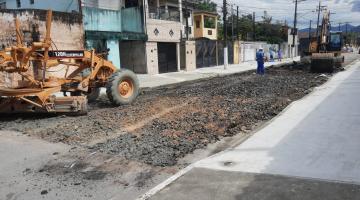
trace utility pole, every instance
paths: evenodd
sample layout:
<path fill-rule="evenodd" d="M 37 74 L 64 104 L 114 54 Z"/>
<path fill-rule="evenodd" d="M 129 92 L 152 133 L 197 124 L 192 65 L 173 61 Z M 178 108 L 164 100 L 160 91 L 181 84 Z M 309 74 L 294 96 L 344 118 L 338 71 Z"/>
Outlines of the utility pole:
<path fill-rule="evenodd" d="M 348 22 L 346 22 L 346 36 L 348 33 Z"/>
<path fill-rule="evenodd" d="M 345 43 L 348 43 L 348 26 L 349 22 L 345 22 L 346 27 L 345 38 Z"/>
<path fill-rule="evenodd" d="M 255 17 L 255 12 L 253 12 L 253 41 L 256 41 L 256 29 L 255 31 L 256 28 L 255 23 L 255 19 L 256 15 Z"/>
<path fill-rule="evenodd" d="M 294 21 L 294 25 L 292 33 L 293 36 L 293 40 L 292 47 L 295 47 L 295 38 L 297 34 L 297 29 L 296 31 L 297 27 L 296 29 L 297 21 L 297 12 L 298 0 L 295 0 L 295 6 Z"/>
<path fill-rule="evenodd" d="M 237 32 L 236 30 L 237 36 L 237 40 L 240 40 L 239 35 L 239 31 L 240 33 L 239 28 L 239 6 L 237 6 L 237 19 L 236 24 Z"/>
<path fill-rule="evenodd" d="M 317 24 L 316 33 L 316 37 L 319 43 L 319 25 L 320 19 L 321 5 L 321 0 L 319 2 L 318 10 L 317 8 L 318 13 Z"/>
<path fill-rule="evenodd" d="M 184 0 L 185 6 L 185 12 L 186 26 L 186 31 L 185 29 L 186 33 L 186 40 L 189 40 L 189 21 L 188 23 L 189 15 L 188 8 L 188 4 L 187 0 Z"/>
<path fill-rule="evenodd" d="M 228 52 L 227 35 L 227 0 L 223 0 L 223 24 L 224 40 L 224 68 L 226 71 L 228 64 Z"/>
<path fill-rule="evenodd" d="M 342 23 L 340 22 L 338 27 L 338 31 L 341 31 L 341 27 Z"/>
<path fill-rule="evenodd" d="M 310 20 L 309 33 L 309 42 L 311 42 L 311 38 L 312 38 L 311 34 L 312 30 L 312 20 Z"/>
<path fill-rule="evenodd" d="M 231 22 L 232 26 L 232 36 L 231 40 L 235 39 L 234 38 L 234 16 L 233 9 L 233 5 L 231 5 L 231 9 L 232 23 Z"/>

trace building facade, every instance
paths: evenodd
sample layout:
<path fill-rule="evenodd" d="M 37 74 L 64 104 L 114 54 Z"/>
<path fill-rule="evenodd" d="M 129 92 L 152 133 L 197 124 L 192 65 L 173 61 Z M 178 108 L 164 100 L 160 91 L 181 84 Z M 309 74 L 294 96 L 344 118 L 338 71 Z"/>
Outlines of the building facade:
<path fill-rule="evenodd" d="M 27 0 L 0 0 L 0 9 L 41 9 L 46 10 L 50 9 L 54 11 L 65 12 L 79 12 L 80 10 L 79 4 L 80 0 Z"/>
<path fill-rule="evenodd" d="M 184 41 L 186 34 L 186 18 L 188 22 L 189 39 L 194 38 L 193 7 L 186 5 L 188 12 L 184 8 L 181 0 L 75 0 L 0 0 L 0 4 L 3 8 L 10 9 L 36 9 L 45 10 L 50 9 L 62 12 L 78 12 L 82 14 L 85 37 L 84 48 L 91 49 L 96 49 L 98 53 L 103 53 L 104 57 L 113 62 L 116 66 L 129 69 L 137 73 L 156 74 L 160 73 L 175 72 L 185 68 L 185 64 L 181 68 L 181 63 L 191 63 L 195 63 L 195 57 L 191 55 L 195 53 L 195 42 L 188 41 Z M 193 57 L 182 62 L 181 55 Z M 188 50 L 182 50 L 183 42 Z M 182 13 L 190 13 L 187 17 Z"/>
<path fill-rule="evenodd" d="M 127 52 L 131 52 L 135 47 L 128 44 L 143 43 L 146 39 L 144 28 L 143 1 L 133 0 L 83 0 L 81 5 L 82 9 L 85 33 L 86 48 L 90 49 L 92 48 L 96 49 L 97 53 L 101 53 L 116 66 L 130 69 L 137 73 L 147 73 L 143 66 L 139 65 L 134 66 L 134 63 L 129 63 L 127 60 Z M 145 55 L 138 55 L 139 57 L 143 57 Z"/>
<path fill-rule="evenodd" d="M 212 40 L 217 40 L 218 38 L 217 34 L 218 34 L 217 28 L 218 24 L 217 18 L 219 14 L 215 13 L 202 11 L 195 11 L 194 14 L 194 26 L 195 24 L 194 31 L 194 37 L 197 38 L 206 38 Z"/>

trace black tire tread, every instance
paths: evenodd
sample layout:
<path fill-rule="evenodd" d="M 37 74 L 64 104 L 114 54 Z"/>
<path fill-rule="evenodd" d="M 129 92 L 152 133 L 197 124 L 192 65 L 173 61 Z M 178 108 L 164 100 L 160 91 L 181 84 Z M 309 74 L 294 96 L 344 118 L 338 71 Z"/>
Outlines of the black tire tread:
<path fill-rule="evenodd" d="M 135 100 L 139 93 L 139 82 L 136 76 L 132 71 L 124 69 L 120 69 L 111 76 L 108 80 L 106 87 L 106 93 L 108 97 L 108 98 L 112 104 L 117 106 L 131 103 Z M 119 80 L 123 77 L 124 76 L 130 77 L 133 81 L 134 85 L 134 95 L 128 99 L 126 100 L 121 98 L 118 94 L 117 89 Z"/>

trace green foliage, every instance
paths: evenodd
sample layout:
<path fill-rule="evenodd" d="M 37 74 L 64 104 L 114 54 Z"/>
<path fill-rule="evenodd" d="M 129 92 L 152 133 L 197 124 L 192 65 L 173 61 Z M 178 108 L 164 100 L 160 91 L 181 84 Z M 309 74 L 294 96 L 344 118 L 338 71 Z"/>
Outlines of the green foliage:
<path fill-rule="evenodd" d="M 215 19 L 216 18 L 212 17 L 205 16 L 204 19 L 204 27 L 207 28 L 216 28 L 215 23 Z"/>
<path fill-rule="evenodd" d="M 213 12 L 217 12 L 217 4 L 213 2 L 210 0 L 203 0 L 194 7 L 197 9 L 203 11 Z"/>
<path fill-rule="evenodd" d="M 269 43 L 276 44 L 282 43 L 287 41 L 287 26 L 278 21 L 273 23 L 273 18 L 266 13 L 268 12 L 264 12 L 264 15 L 261 17 L 262 21 L 255 24 L 256 41 L 265 41 Z M 239 30 L 239 36 L 241 40 L 246 41 L 253 41 L 253 16 L 249 14 L 250 15 L 244 15 L 240 16 L 238 20 Z M 237 24 L 236 20 L 237 16 L 236 15 L 232 16 L 229 16 L 228 19 L 227 34 L 228 38 L 232 38 L 232 18 L 234 18 L 234 39 L 238 38 L 236 37 L 237 30 L 236 29 Z M 221 40 L 224 36 L 224 32 L 222 29 L 223 24 L 218 24 L 219 30 L 218 35 Z"/>

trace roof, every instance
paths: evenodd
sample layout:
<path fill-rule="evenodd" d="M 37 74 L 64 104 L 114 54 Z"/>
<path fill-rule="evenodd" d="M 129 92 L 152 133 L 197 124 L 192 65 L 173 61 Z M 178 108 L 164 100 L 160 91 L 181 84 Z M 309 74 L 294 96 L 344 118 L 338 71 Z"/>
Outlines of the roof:
<path fill-rule="evenodd" d="M 213 12 L 200 10 L 196 10 L 192 13 L 195 14 L 203 14 L 215 16 L 218 16 L 218 13 L 217 12 Z"/>

